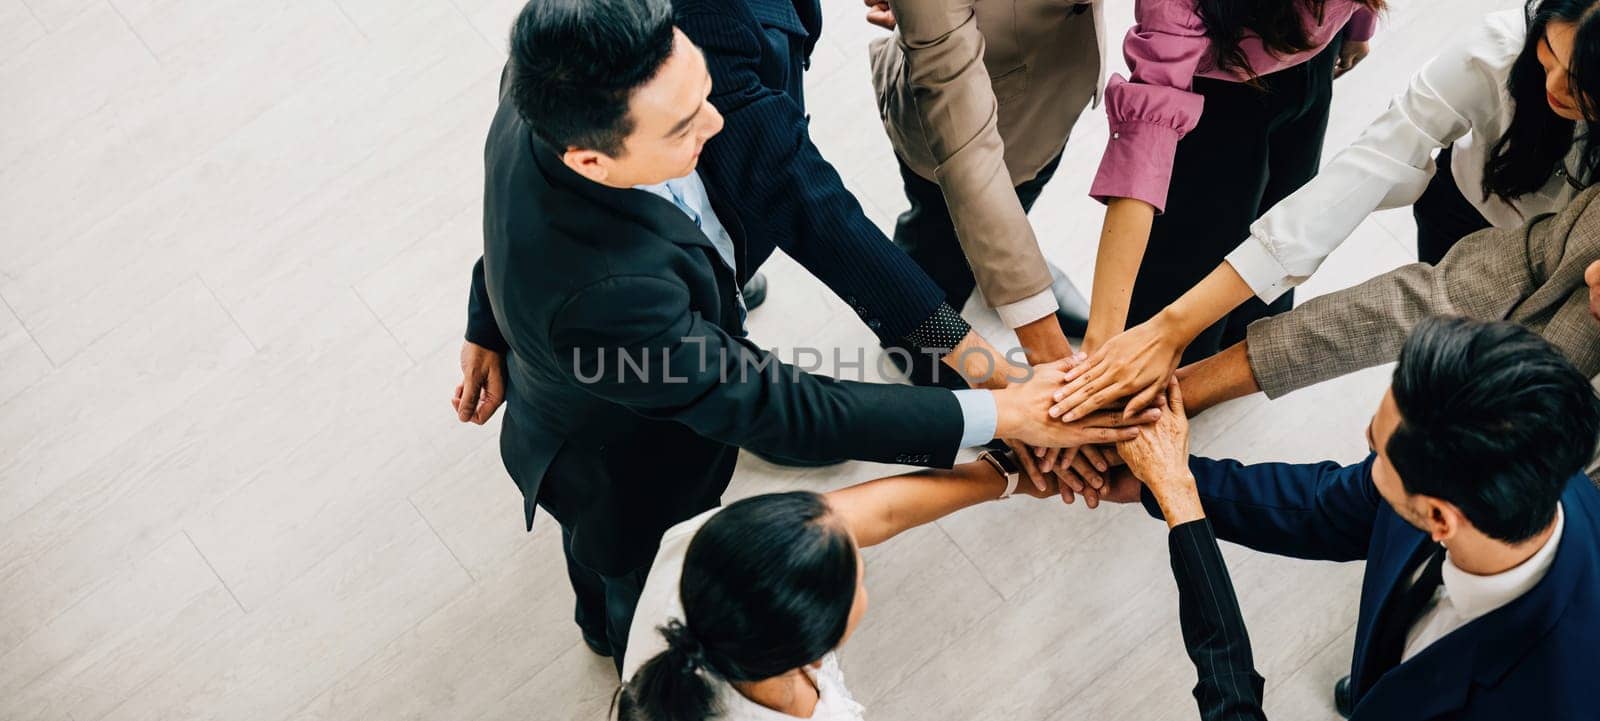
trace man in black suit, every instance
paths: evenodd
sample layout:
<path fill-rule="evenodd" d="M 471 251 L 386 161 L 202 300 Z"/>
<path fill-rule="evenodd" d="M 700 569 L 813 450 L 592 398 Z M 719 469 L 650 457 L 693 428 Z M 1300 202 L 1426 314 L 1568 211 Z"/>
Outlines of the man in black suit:
<path fill-rule="evenodd" d="M 1207 721 L 1261 720 L 1262 680 L 1253 667 L 1247 634 L 1210 525 L 1220 537 L 1269 553 L 1309 559 L 1366 561 L 1351 675 L 1336 685 L 1335 707 L 1356 721 L 1555 719 L 1595 718 L 1589 675 L 1600 633 L 1600 494 L 1582 473 L 1600 432 L 1600 406 L 1587 379 L 1552 346 L 1521 325 L 1432 318 L 1419 324 L 1404 344 L 1391 386 L 1366 432 L 1374 454 L 1361 464 L 1242 464 L 1189 457 L 1182 401 L 1175 382 L 1168 387 L 1173 406 L 1135 440 L 1117 445 L 1130 473 L 1118 475 L 1107 500 L 1143 503 L 1172 527 L 1173 569 L 1179 584 L 1184 639 L 1201 678 L 1194 692 Z"/>
<path fill-rule="evenodd" d="M 802 78 L 821 28 L 821 8 L 819 0 L 678 0 L 672 7 L 675 23 L 703 52 L 713 86 L 710 100 L 726 122 L 724 129 L 707 143 L 698 169 L 710 185 L 733 190 L 720 200 L 747 231 L 739 284 L 751 283 L 760 265 L 780 247 L 845 301 L 885 346 L 925 350 L 911 356 L 918 380 L 962 388 L 962 376 L 929 357 L 959 358 L 967 347 L 994 351 L 959 315 L 933 280 L 883 235 L 808 137 Z M 507 349 L 480 298 L 478 312 L 470 314 L 462 361 L 464 375 L 456 404 L 461 421 L 485 423 L 505 397 L 500 355 Z"/>
<path fill-rule="evenodd" d="M 893 463 L 949 466 L 958 448 L 1001 436 L 1045 447 L 1076 446 L 1132 433 L 1111 413 L 1076 426 L 1049 420 L 1045 412 L 1068 363 L 1027 369 L 1029 380 L 994 392 L 844 382 L 802 373 L 746 339 L 740 281 L 749 277 L 755 240 L 728 201 L 748 189 L 727 187 L 695 170 L 701 154 L 724 126 L 704 54 L 675 26 L 667 0 L 534 0 L 518 15 L 499 109 L 486 144 L 485 251 L 474 288 L 473 332 L 498 335 L 506 352 L 508 409 L 501 433 L 502 460 L 523 493 L 529 528 L 538 505 L 561 523 L 569 574 L 578 598 L 576 619 L 591 649 L 620 660 L 638 594 L 664 529 L 719 503 L 741 446 L 803 459 L 840 457 Z M 873 250 L 855 249 L 855 263 L 876 263 Z"/>

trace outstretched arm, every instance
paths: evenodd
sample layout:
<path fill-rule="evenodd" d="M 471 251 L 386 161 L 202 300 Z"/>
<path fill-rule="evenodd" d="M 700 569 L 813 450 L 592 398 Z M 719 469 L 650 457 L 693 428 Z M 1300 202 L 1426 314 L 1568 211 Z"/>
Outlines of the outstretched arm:
<path fill-rule="evenodd" d="M 1198 14 L 1155 9 L 1148 2 L 1137 5 L 1135 23 L 1122 44 L 1131 77 L 1113 76 L 1106 85 L 1105 102 L 1111 134 L 1089 194 L 1107 204 L 1097 257 L 1091 303 L 1092 312 L 1083 348 L 1093 359 L 1105 345 L 1125 330 L 1133 288 L 1148 242 L 1154 217 L 1165 209 L 1177 145 L 1199 123 L 1204 99 L 1192 90 L 1194 74 L 1210 48 L 1205 26 Z M 1147 402 L 1160 391 L 1176 362 L 1158 359 L 1150 393 L 1140 399 Z M 1076 383 L 1072 390 L 1105 374 L 1099 373 Z M 1096 409 L 1084 404 L 1084 414 Z"/>
<path fill-rule="evenodd" d="M 1215 355 L 1179 369 L 1176 374 L 1189 401 L 1188 406 L 1190 414 L 1197 414 L 1211 407 L 1227 401 L 1260 392 L 1260 388 L 1253 375 L 1250 366 L 1248 341 L 1241 341 Z"/>
<path fill-rule="evenodd" d="M 549 327 L 554 360 L 586 392 L 650 418 L 678 422 L 711 440 L 802 458 L 839 458 L 949 467 L 960 447 L 987 442 L 997 436 L 1051 448 L 1119 441 L 1132 432 L 1126 426 L 1149 422 L 1149 416 L 1122 419 L 1106 413 L 1075 426 L 1050 421 L 1045 414 L 1051 392 L 1061 381 L 1069 360 L 1030 368 L 1032 377 L 1001 390 L 962 390 L 842 381 L 804 372 L 744 338 L 732 336 L 691 310 L 687 288 L 674 278 L 647 276 L 611 276 L 578 290 L 567 299 Z M 529 305 L 514 287 L 506 295 L 507 314 Z"/>
<path fill-rule="evenodd" d="M 1120 326 L 1101 327 L 1091 334 L 1091 361 L 1081 366 L 1064 396 L 1064 406 L 1090 412 L 1120 398 L 1135 397 L 1128 407 L 1141 408 L 1153 398 L 1193 338 L 1254 295 L 1268 304 L 1312 275 L 1322 263 L 1375 210 L 1409 205 L 1419 197 L 1434 174 L 1434 153 L 1495 116 L 1506 70 L 1522 47 L 1493 15 L 1482 29 L 1432 60 L 1354 144 L 1334 157 L 1312 181 L 1279 203 L 1251 225 L 1250 235 L 1198 284 L 1152 318 L 1120 335 Z M 1371 10 L 1361 9 L 1349 22 L 1339 73 L 1349 69 L 1362 57 L 1377 20 Z M 1095 304 L 1097 314 L 1103 302 L 1097 277 Z M 1102 264 L 1109 248 L 1103 242 Z"/>
<path fill-rule="evenodd" d="M 988 72 L 982 62 L 986 41 L 979 27 L 973 0 L 893 0 L 892 7 L 899 24 L 896 37 L 921 130 L 920 136 L 935 166 L 935 180 L 942 189 L 958 237 L 986 300 L 997 309 L 1003 322 L 1016 330 L 1031 362 L 1040 363 L 1069 355 L 1072 351 L 1053 314 L 1058 305 L 1049 292 L 1052 278 L 1033 230 L 1017 196 L 1005 159 L 1005 147 L 998 128 L 998 105 Z"/>
<path fill-rule="evenodd" d="M 1128 464 L 1127 469 L 1141 481 L 1171 529 L 1168 542 L 1173 572 L 1179 591 L 1179 612 L 1186 649 L 1197 670 L 1198 680 L 1194 693 L 1205 721 L 1253 721 L 1266 719 L 1261 709 L 1264 681 L 1255 669 L 1248 636 L 1228 572 L 1202 505 L 1198 485 L 1188 463 L 1188 427 L 1184 394 L 1175 380 L 1169 380 L 1161 420 L 1143 429 L 1137 438 L 1118 444 L 1118 450 Z"/>
<path fill-rule="evenodd" d="M 850 528 L 859 546 L 866 547 L 880 543 L 906 530 L 931 522 L 962 509 L 987 501 L 999 499 L 1007 486 L 1007 480 L 990 463 L 980 460 L 957 465 L 949 470 L 930 470 L 869 481 L 825 494 L 830 506 Z M 1037 489 L 1023 482 L 1016 489 L 1036 497 L 1049 497 L 1055 489 Z"/>
<path fill-rule="evenodd" d="M 1313 560 L 1352 561 L 1366 558 L 1373 524 L 1383 502 L 1370 478 L 1371 455 L 1365 462 L 1345 467 L 1331 462 L 1312 464 L 1261 463 L 1248 466 L 1232 460 L 1219 461 L 1196 457 L 1188 461 L 1205 511 L 1220 538 L 1271 554 Z M 1160 499 L 1147 491 L 1141 500 L 1152 515 L 1163 516 Z"/>
<path fill-rule="evenodd" d="M 929 347 L 915 340 L 932 337 L 946 351 L 971 330 L 957 313 L 949 310 L 941 289 L 875 226 L 809 137 L 807 116 L 797 99 L 762 82 L 764 43 L 762 29 L 743 0 L 682 0 L 674 3 L 675 20 L 682 31 L 703 50 L 714 87 L 710 100 L 724 117 L 725 128 L 709 142 L 699 164 L 702 173 L 725 188 L 738 189 L 728 197 L 743 219 L 758 219 L 771 240 L 843 299 L 882 341 Z"/>
<path fill-rule="evenodd" d="M 1247 336 L 1251 372 L 1267 395 L 1274 398 L 1315 383 L 1393 360 L 1416 322 L 1432 315 L 1457 315 L 1484 320 L 1504 320 L 1532 301 L 1553 308 L 1545 333 L 1582 371 L 1592 374 L 1600 370 L 1600 329 L 1589 316 L 1579 277 L 1569 279 L 1577 294 L 1560 290 L 1562 261 L 1571 254 L 1588 252 L 1586 229 L 1600 217 L 1594 188 L 1575 197 L 1559 214 L 1541 217 L 1520 228 L 1490 228 L 1463 238 L 1437 265 L 1410 264 L 1353 287 L 1307 301 L 1294 311 L 1252 323 Z"/>
<path fill-rule="evenodd" d="M 1266 716 L 1262 708 L 1264 681 L 1254 666 L 1250 641 L 1230 576 L 1209 521 L 1203 518 L 1171 527 L 1168 539 L 1173 574 L 1179 590 L 1179 614 L 1186 650 L 1197 671 L 1197 683 L 1193 692 L 1204 721 L 1265 721 Z"/>

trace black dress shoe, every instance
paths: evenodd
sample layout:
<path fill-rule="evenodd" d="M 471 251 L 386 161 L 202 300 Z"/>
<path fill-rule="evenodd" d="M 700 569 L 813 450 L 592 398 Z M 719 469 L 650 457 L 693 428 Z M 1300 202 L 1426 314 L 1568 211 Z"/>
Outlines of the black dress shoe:
<path fill-rule="evenodd" d="M 752 311 L 762 304 L 766 298 L 768 285 L 766 277 L 761 273 L 757 271 L 743 287 L 742 293 L 747 311 Z"/>
<path fill-rule="evenodd" d="M 1081 339 L 1087 331 L 1089 314 L 1089 303 L 1060 269 L 1051 264 L 1049 268 L 1052 276 L 1052 284 L 1050 289 L 1059 306 L 1056 316 L 1065 334 L 1069 337 Z"/>
<path fill-rule="evenodd" d="M 592 652 L 601 657 L 606 658 L 610 658 L 613 654 L 609 642 L 603 642 L 595 640 L 589 634 L 585 633 L 581 635 L 585 644 Z"/>
<path fill-rule="evenodd" d="M 1351 680 L 1349 676 L 1345 676 L 1335 683 L 1334 690 L 1334 701 L 1337 712 L 1344 718 L 1348 719 L 1353 711 L 1350 684 Z"/>
<path fill-rule="evenodd" d="M 846 459 L 825 459 L 819 460 L 795 458 L 758 450 L 747 448 L 748 451 L 765 461 L 774 465 L 787 467 L 808 468 L 826 467 L 843 463 Z"/>

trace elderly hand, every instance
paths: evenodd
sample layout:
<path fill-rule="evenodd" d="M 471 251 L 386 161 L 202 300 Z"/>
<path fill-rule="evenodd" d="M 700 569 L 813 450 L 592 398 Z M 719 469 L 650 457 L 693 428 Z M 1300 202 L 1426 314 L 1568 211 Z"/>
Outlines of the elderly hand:
<path fill-rule="evenodd" d="M 1117 443 L 1117 448 L 1129 471 L 1147 486 L 1160 506 L 1170 528 L 1204 517 L 1193 474 L 1189 469 L 1189 429 L 1184 407 L 1181 388 L 1173 377 L 1167 385 L 1168 396 L 1161 404 L 1162 416 L 1156 423 L 1142 428 L 1134 439 Z M 1112 495 L 1121 498 L 1126 489 L 1114 485 Z"/>
<path fill-rule="evenodd" d="M 1155 486 L 1188 475 L 1189 439 L 1188 424 L 1183 405 L 1181 388 L 1174 377 L 1167 385 L 1168 395 L 1165 403 L 1158 406 L 1163 413 L 1155 423 L 1142 427 L 1133 439 L 1118 442 L 1117 451 L 1131 472 L 1155 490 Z"/>

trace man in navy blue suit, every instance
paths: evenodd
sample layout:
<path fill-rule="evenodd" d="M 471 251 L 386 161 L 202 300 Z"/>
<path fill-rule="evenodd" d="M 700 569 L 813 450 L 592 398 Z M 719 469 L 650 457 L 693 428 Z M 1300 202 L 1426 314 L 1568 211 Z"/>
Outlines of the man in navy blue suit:
<path fill-rule="evenodd" d="M 1521 325 L 1437 318 L 1420 324 L 1404 345 L 1392 383 L 1366 432 L 1373 454 L 1360 464 L 1243 464 L 1187 456 L 1186 424 L 1160 424 L 1141 433 L 1171 436 L 1156 445 L 1167 460 L 1129 462 L 1153 488 L 1191 485 L 1218 537 L 1272 554 L 1319 560 L 1366 561 L 1351 675 L 1336 685 L 1336 706 L 1346 717 L 1365 721 L 1422 720 L 1597 719 L 1591 679 L 1600 641 L 1600 492 L 1582 473 L 1600 434 L 1600 406 L 1587 379 L 1549 344 Z M 1218 678 L 1252 679 L 1243 624 L 1213 623 L 1193 630 L 1186 615 L 1185 635 L 1202 677 L 1196 692 L 1208 719 L 1260 719 L 1260 684 L 1215 682 Z M 1193 609 L 1233 603 L 1223 576 L 1179 591 Z M 1142 501 L 1152 514 L 1161 515 L 1156 499 L 1127 471 L 1115 478 L 1107 501 Z M 1213 615 L 1224 619 L 1237 613 L 1231 607 Z"/>

